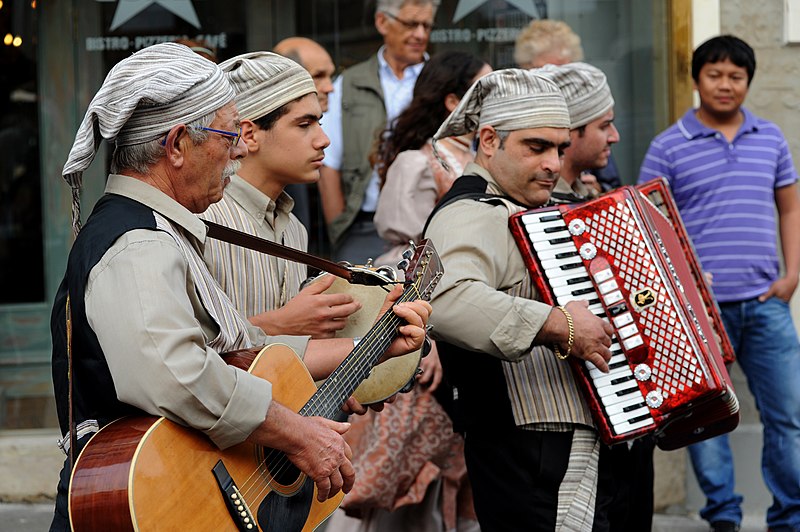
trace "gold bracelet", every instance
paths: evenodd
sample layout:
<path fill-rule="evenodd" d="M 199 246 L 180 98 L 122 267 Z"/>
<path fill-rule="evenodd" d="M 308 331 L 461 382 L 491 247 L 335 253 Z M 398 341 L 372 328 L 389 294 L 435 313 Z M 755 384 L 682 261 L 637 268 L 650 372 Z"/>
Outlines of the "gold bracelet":
<path fill-rule="evenodd" d="M 574 325 L 572 317 L 570 313 L 562 306 L 558 306 L 554 307 L 561 311 L 564 315 L 567 321 L 569 332 L 567 349 L 565 353 L 562 353 L 557 344 L 554 344 L 554 351 L 558 359 L 565 360 L 571 353 L 573 347 L 575 335 L 574 334 Z"/>

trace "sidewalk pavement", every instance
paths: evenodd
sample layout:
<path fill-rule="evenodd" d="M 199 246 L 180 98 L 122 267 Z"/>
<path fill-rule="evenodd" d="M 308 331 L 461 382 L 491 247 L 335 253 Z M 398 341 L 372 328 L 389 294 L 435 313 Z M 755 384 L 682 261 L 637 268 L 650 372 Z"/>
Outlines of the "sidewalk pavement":
<path fill-rule="evenodd" d="M 52 517 L 52 504 L 0 503 L 0 532 L 42 532 L 47 531 Z M 652 532 L 704 532 L 708 530 L 708 525 L 697 516 L 658 514 L 654 518 L 654 524 Z M 763 519 L 753 516 L 746 516 L 740 532 L 763 532 L 767 529 Z"/>

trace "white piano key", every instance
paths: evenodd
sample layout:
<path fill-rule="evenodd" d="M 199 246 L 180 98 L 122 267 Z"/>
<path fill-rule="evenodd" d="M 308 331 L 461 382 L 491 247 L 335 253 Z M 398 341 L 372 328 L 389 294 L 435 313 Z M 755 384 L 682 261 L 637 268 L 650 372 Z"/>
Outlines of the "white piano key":
<path fill-rule="evenodd" d="M 532 223 L 526 223 L 525 228 L 530 237 L 535 233 L 540 233 L 545 232 L 549 229 L 554 229 L 558 228 L 563 229 L 564 232 L 568 232 L 567 227 L 563 220 L 554 220 L 556 221 L 542 222 L 537 221 Z"/>
<path fill-rule="evenodd" d="M 569 243 L 560 245 L 547 250 L 537 251 L 536 255 L 540 262 L 543 262 L 547 260 L 557 260 L 575 256 L 580 256 L 578 251 L 575 247 L 573 243 Z"/>
<path fill-rule="evenodd" d="M 552 258 L 554 259 L 540 260 L 540 264 L 545 271 L 550 270 L 556 268 L 563 268 L 565 266 L 573 264 L 582 264 L 583 260 L 579 255 L 577 256 L 572 256 L 558 259 Z"/>
<path fill-rule="evenodd" d="M 581 264 L 574 267 L 565 269 L 560 267 L 547 270 L 544 271 L 546 279 L 552 279 L 567 276 L 583 276 L 587 275 L 586 267 Z"/>
<path fill-rule="evenodd" d="M 613 374 L 605 374 L 593 380 L 593 384 L 599 391 L 603 388 L 608 387 L 618 386 L 623 384 L 629 380 L 633 379 L 635 380 L 631 369 L 628 366 L 628 371 L 621 375 Z M 622 382 L 612 383 L 614 381 L 621 380 L 619 379 L 627 379 Z M 625 378 L 630 376 L 630 379 Z"/>
<path fill-rule="evenodd" d="M 633 393 L 630 398 L 615 404 L 609 405 L 603 409 L 608 418 L 623 411 L 627 408 L 637 405 L 647 406 L 645 402 L 642 398 L 633 396 Z"/>
<path fill-rule="evenodd" d="M 531 242 L 535 244 L 539 242 L 545 241 L 549 241 L 562 238 L 567 237 L 571 238 L 566 228 L 562 228 L 557 231 L 552 231 L 546 232 L 542 231 L 534 232 L 529 232 L 528 236 Z"/>
<path fill-rule="evenodd" d="M 591 282 L 591 278 L 587 275 L 575 275 L 574 277 L 566 276 L 548 280 L 548 284 L 554 289 L 559 287 L 572 285 L 581 283 L 586 282 Z"/>
<path fill-rule="evenodd" d="M 595 381 L 603 377 L 614 376 L 618 377 L 622 376 L 633 375 L 632 371 L 627 363 L 615 368 L 610 368 L 609 373 L 604 373 L 595 367 L 589 368 L 589 374 L 591 378 Z"/>
<path fill-rule="evenodd" d="M 559 210 L 558 209 L 554 209 L 546 211 L 542 211 L 535 213 L 526 214 L 521 217 L 524 224 L 534 223 L 538 223 L 542 218 L 549 219 L 547 218 L 557 217 L 561 219 L 562 223 L 566 224 L 563 219 Z"/>
<path fill-rule="evenodd" d="M 605 309 L 600 302 L 595 304 L 589 305 L 588 309 L 593 315 L 598 316 L 602 314 L 605 314 Z M 606 321 L 608 321 L 607 318 Z"/>
<path fill-rule="evenodd" d="M 607 417 L 614 426 L 620 425 L 624 422 L 629 422 L 631 420 L 640 416 L 646 415 L 652 419 L 649 408 L 646 406 L 644 406 L 635 410 L 626 412 L 621 412 Z"/>
<path fill-rule="evenodd" d="M 618 435 L 625 434 L 644 427 L 651 425 L 655 423 L 654 419 L 650 418 L 634 423 L 623 422 L 618 426 L 612 425 L 615 433 Z"/>
<path fill-rule="evenodd" d="M 619 400 L 625 400 L 624 394 L 620 395 L 619 392 L 630 390 L 636 388 L 634 393 L 638 393 L 641 397 L 641 392 L 638 387 L 637 381 L 635 379 L 631 379 L 620 384 L 613 385 L 609 385 L 601 387 L 597 386 L 597 392 L 600 397 L 615 395 L 623 398 Z"/>
<path fill-rule="evenodd" d="M 563 235 L 546 238 L 531 239 L 532 247 L 538 252 L 551 249 L 570 244 L 574 247 L 572 237 L 568 235 Z"/>
<path fill-rule="evenodd" d="M 566 285 L 557 287 L 553 287 L 553 292 L 556 297 L 559 297 L 563 295 L 574 294 L 574 292 L 583 290 L 592 289 L 593 293 L 594 285 L 589 281 L 570 285 Z"/>

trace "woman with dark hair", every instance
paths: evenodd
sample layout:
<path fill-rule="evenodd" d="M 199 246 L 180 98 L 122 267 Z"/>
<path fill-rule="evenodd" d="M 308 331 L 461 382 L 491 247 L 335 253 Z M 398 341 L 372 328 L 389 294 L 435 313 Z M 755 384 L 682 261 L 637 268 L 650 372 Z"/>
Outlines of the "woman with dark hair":
<path fill-rule="evenodd" d="M 437 201 L 450 187 L 455 179 L 461 175 L 464 165 L 473 159 L 471 136 L 445 138 L 438 143 L 439 154 L 447 165 L 446 169 L 433 154 L 430 139 L 441 124 L 458 104 L 462 96 L 475 80 L 492 70 L 488 64 L 466 52 L 449 51 L 434 55 L 424 67 L 415 85 L 412 102 L 387 132 L 377 152 L 378 171 L 381 178 L 382 188 L 374 220 L 379 234 L 391 246 L 390 250 L 375 260 L 378 265 L 395 265 L 410 241 L 419 239 L 426 219 Z"/>
<path fill-rule="evenodd" d="M 371 413 L 351 419 L 352 427 L 344 437 L 351 446 L 357 481 L 342 503 L 343 512 L 336 513 L 329 522 L 328 532 L 399 532 L 409 530 L 424 532 L 456 531 L 461 532 L 479 532 L 464 460 L 462 435 L 454 433 L 451 421 L 433 394 L 443 376 L 435 346 L 419 365 L 423 371 L 411 393 L 401 394 L 377 416 Z M 379 171 L 383 185 L 375 218 L 379 234 L 397 247 L 377 259 L 376 264 L 394 266 L 411 239 L 418 241 L 427 217 L 439 197 L 447 191 L 466 163 L 472 160 L 471 138 L 444 139 L 437 144 L 437 150 L 449 168 L 445 169 L 433 154 L 429 140 L 475 80 L 492 70 L 486 63 L 467 53 L 453 51 L 434 55 L 424 67 L 416 83 L 411 104 L 388 131 L 376 154 L 381 163 Z"/>

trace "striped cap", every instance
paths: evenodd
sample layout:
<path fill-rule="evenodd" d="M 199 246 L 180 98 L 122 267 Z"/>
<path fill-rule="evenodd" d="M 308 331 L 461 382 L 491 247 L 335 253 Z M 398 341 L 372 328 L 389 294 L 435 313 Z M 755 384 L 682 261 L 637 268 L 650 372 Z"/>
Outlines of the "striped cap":
<path fill-rule="evenodd" d="M 236 92 L 236 104 L 242 119 L 257 120 L 284 105 L 307 94 L 317 92 L 313 80 L 307 70 L 293 60 L 271 52 L 261 51 L 239 55 L 223 62 L 220 66 Z"/>
<path fill-rule="evenodd" d="M 441 125 L 433 137 L 433 148 L 436 153 L 436 141 L 442 138 L 461 135 L 475 131 L 486 125 L 505 131 L 544 127 L 563 128 L 570 128 L 570 118 L 564 98 L 557 86 L 550 81 L 528 70 L 511 68 L 492 72 L 478 79 L 467 91 L 456 108 Z"/>
<path fill-rule="evenodd" d="M 143 49 L 124 59 L 113 67 L 92 100 L 77 133 L 62 174 L 73 190 L 73 228 L 75 235 L 80 229 L 80 208 L 79 195 L 83 173 L 90 165 L 102 140 L 114 141 L 117 146 L 140 144 L 159 138 L 174 126 L 191 122 L 217 110 L 233 100 L 234 91 L 217 65 L 193 52 L 186 46 L 173 43 L 162 43 Z"/>
<path fill-rule="evenodd" d="M 585 125 L 605 115 L 614 105 L 614 101 L 604 73 L 598 68 L 584 62 L 574 62 L 558 66 L 548 65 L 531 71 L 552 80 L 561 89 L 570 112 L 571 124 L 570 128 L 574 129 Z"/>

